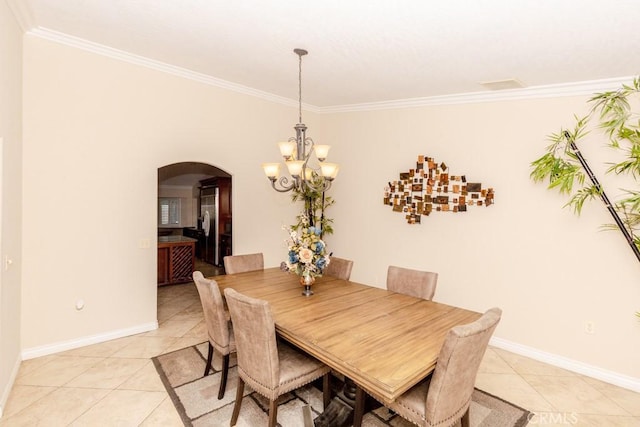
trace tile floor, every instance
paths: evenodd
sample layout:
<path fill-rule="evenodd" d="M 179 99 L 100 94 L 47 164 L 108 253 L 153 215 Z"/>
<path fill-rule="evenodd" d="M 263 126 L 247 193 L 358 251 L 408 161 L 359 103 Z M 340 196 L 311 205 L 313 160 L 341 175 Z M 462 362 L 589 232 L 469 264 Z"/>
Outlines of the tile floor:
<path fill-rule="evenodd" d="M 154 368 L 151 357 L 205 341 L 206 335 L 202 311 L 195 286 L 191 283 L 161 287 L 158 291 L 158 330 L 29 360 L 23 362 L 0 423 L 0 427 L 22 426 L 183 426 L 180 419 Z M 495 348 L 489 348 L 477 378 L 477 387 L 537 413 L 530 421 L 530 426 L 640 426 L 640 393 L 636 393 Z"/>

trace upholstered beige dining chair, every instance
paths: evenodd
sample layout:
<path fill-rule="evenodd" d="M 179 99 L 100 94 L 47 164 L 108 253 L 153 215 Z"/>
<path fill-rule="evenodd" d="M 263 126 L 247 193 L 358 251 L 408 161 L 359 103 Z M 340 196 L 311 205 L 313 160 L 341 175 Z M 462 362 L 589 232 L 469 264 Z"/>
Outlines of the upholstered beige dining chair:
<path fill-rule="evenodd" d="M 349 280 L 353 265 L 353 262 L 354 261 L 332 256 L 328 265 L 324 272 L 325 275 L 335 277 L 339 279 L 345 280 Z"/>
<path fill-rule="evenodd" d="M 225 256 L 223 260 L 226 274 L 236 274 L 251 271 L 260 270 L 264 269 L 264 261 L 262 253 L 256 253 L 252 254 Z"/>
<path fill-rule="evenodd" d="M 226 288 L 224 292 L 229 309 L 237 342 L 237 358 L 238 380 L 237 393 L 230 425 L 235 426 L 241 408 L 245 382 L 258 393 L 269 399 L 269 427 L 275 427 L 277 419 L 277 401 L 279 396 L 298 388 L 323 376 L 323 394 L 325 408 L 330 400 L 329 368 L 321 362 L 283 342 L 276 340 L 275 324 L 272 315 L 270 306 L 268 302 L 243 295 L 230 288 Z"/>
<path fill-rule="evenodd" d="M 428 300 L 432 300 L 436 289 L 438 274 L 433 272 L 415 270 L 394 266 L 389 266 L 388 269 L 386 286 L 388 290 Z"/>
<path fill-rule="evenodd" d="M 236 348 L 235 339 L 229 318 L 229 314 L 225 311 L 223 299 L 217 283 L 215 280 L 206 279 L 200 271 L 193 271 L 193 278 L 197 288 L 203 308 L 204 316 L 207 327 L 208 339 L 209 343 L 207 360 L 203 377 L 207 376 L 212 367 L 212 361 L 214 349 L 218 351 L 222 356 L 222 366 L 221 377 L 218 395 L 218 399 L 222 399 L 225 393 L 229 367 L 229 362 L 230 354 L 236 352 Z"/>
<path fill-rule="evenodd" d="M 454 426 L 460 419 L 462 427 L 469 427 L 469 409 L 478 370 L 490 339 L 501 317 L 501 309 L 493 308 L 483 314 L 481 318 L 469 324 L 456 326 L 449 331 L 441 348 L 433 374 L 403 394 L 390 404 L 385 404 L 388 408 L 415 425 L 427 427 L 443 427 Z M 360 412 L 354 416 L 362 420 L 363 404 L 355 405 Z M 357 389 L 357 399 L 362 402 L 362 389 Z"/>

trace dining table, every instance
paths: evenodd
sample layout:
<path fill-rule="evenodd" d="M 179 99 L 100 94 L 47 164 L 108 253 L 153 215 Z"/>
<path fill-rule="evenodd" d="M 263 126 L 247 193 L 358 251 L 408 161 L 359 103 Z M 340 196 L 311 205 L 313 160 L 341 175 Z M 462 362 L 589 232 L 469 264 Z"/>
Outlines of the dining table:
<path fill-rule="evenodd" d="M 323 362 L 333 370 L 354 382 L 358 391 L 368 393 L 383 404 L 391 402 L 432 373 L 435 368 L 440 350 L 448 331 L 455 326 L 473 322 L 482 315 L 478 312 L 394 292 L 381 288 L 328 276 L 317 277 L 312 287 L 313 295 L 303 296 L 300 277 L 277 268 L 267 269 L 235 274 L 213 276 L 221 290 L 231 288 L 247 296 L 269 301 L 278 336 Z M 359 425 L 362 420 L 355 419 L 353 425 Z"/>

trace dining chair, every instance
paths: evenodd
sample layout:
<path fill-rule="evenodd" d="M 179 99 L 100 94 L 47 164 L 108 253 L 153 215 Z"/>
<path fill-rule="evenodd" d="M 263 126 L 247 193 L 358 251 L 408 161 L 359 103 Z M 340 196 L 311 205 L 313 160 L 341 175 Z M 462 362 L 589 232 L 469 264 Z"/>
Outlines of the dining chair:
<path fill-rule="evenodd" d="M 208 351 L 207 360 L 203 377 L 208 375 L 212 367 L 212 362 L 214 349 L 218 351 L 222 356 L 222 364 L 221 377 L 218 395 L 218 399 L 222 399 L 225 393 L 229 367 L 230 354 L 236 352 L 236 345 L 232 327 L 230 323 L 229 313 L 225 311 L 223 299 L 220 290 L 216 281 L 204 278 L 203 274 L 199 271 L 194 271 L 192 275 L 198 291 L 203 309 L 208 336 Z"/>
<path fill-rule="evenodd" d="M 471 323 L 454 327 L 448 332 L 439 354 L 434 372 L 428 377 L 390 403 L 385 404 L 386 407 L 415 425 L 427 427 L 450 427 L 461 421 L 461 427 L 469 427 L 469 409 L 479 367 L 491 337 L 501 317 L 502 311 L 498 308 L 492 308 L 484 313 L 479 319 Z M 359 386 L 356 392 L 356 412 L 354 416 L 354 424 L 363 417 L 364 393 Z"/>
<path fill-rule="evenodd" d="M 327 267 L 324 272 L 325 275 L 335 277 L 339 279 L 345 280 L 349 280 L 351 273 L 353 265 L 353 261 L 337 257 L 330 256 L 330 261 Z"/>
<path fill-rule="evenodd" d="M 264 259 L 262 253 L 256 253 L 252 254 L 225 256 L 223 260 L 226 274 L 236 274 L 251 271 L 260 270 L 264 269 Z"/>
<path fill-rule="evenodd" d="M 416 270 L 394 266 L 389 266 L 388 268 L 386 285 L 388 290 L 428 300 L 432 300 L 436 289 L 438 274 L 434 272 Z"/>
<path fill-rule="evenodd" d="M 282 341 L 276 339 L 275 325 L 269 303 L 266 301 L 249 297 L 238 292 L 231 288 L 226 288 L 224 292 L 231 317 L 237 344 L 237 359 L 238 383 L 234 407 L 230 425 L 235 426 L 241 408 L 245 383 L 257 392 L 269 400 L 269 427 L 275 427 L 277 419 L 277 397 L 313 381 L 323 376 L 323 403 L 326 408 L 330 399 L 329 368 L 321 362 Z"/>

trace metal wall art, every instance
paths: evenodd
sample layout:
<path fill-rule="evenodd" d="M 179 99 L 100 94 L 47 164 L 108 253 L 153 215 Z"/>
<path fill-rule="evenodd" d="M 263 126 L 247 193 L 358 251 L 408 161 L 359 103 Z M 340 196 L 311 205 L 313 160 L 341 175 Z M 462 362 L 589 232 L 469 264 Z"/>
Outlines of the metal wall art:
<path fill-rule="evenodd" d="M 408 224 L 420 224 L 422 215 L 429 216 L 433 211 L 440 212 L 466 212 L 468 206 L 489 206 L 494 203 L 494 188 L 483 188 L 481 183 L 468 181 L 465 175 L 452 175 L 444 161 L 439 164 L 432 158 L 419 154 L 415 169 L 399 173 L 399 180 L 389 182 L 384 192 L 384 204 L 392 207 L 394 212 L 404 213 Z"/>

